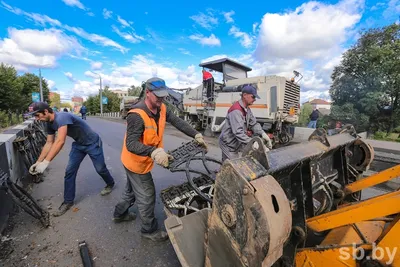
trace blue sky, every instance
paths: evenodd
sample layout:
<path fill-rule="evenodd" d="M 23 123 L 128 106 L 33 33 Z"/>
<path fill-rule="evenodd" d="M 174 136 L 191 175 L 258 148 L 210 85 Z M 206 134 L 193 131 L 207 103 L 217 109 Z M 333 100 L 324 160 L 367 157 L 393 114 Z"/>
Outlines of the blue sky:
<path fill-rule="evenodd" d="M 63 100 L 75 95 L 85 96 L 95 93 L 99 87 L 99 80 L 91 71 L 101 74 L 104 83 L 114 89 L 125 89 L 131 85 L 139 85 L 143 81 L 154 76 L 164 78 L 170 87 L 179 88 L 194 87 L 201 83 L 201 69 L 197 66 L 203 61 L 227 56 L 251 67 L 250 76 L 267 75 L 280 75 L 290 78 L 294 69 L 303 73 L 301 100 L 318 97 L 329 99 L 328 92 L 332 68 L 339 63 L 341 54 L 353 44 L 361 29 L 383 26 L 397 21 L 400 14 L 400 0 L 379 1 L 348 0 L 336 1 L 274 1 L 270 3 L 263 1 L 226 1 L 196 2 L 190 6 L 187 1 L 126 1 L 56 0 L 28 1 L 24 0 L 0 1 L 0 61 L 14 66 L 22 73 L 26 71 L 38 73 L 38 68 L 42 68 L 42 74 L 48 81 L 53 91 L 61 92 Z"/>

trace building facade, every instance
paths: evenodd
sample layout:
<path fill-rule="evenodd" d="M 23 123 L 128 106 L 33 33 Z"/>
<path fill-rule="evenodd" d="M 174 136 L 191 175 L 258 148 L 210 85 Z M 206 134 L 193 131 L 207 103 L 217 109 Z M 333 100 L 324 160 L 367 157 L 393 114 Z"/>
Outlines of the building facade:
<path fill-rule="evenodd" d="M 128 96 L 128 91 L 117 89 L 113 90 L 109 90 L 112 92 L 118 95 L 119 98 L 121 98 L 125 96 Z"/>

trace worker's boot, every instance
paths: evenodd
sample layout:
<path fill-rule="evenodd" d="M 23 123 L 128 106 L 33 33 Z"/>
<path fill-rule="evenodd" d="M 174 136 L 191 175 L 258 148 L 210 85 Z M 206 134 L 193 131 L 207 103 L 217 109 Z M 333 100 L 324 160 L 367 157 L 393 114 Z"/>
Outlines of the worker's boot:
<path fill-rule="evenodd" d="M 136 215 L 136 214 L 132 212 L 128 212 L 126 215 L 119 217 L 114 217 L 113 220 L 115 223 L 118 223 L 126 221 L 130 221 L 135 220 L 137 216 Z"/>
<path fill-rule="evenodd" d="M 103 196 L 107 195 L 111 193 L 115 184 L 111 185 L 104 186 L 106 187 L 101 191 L 101 195 Z"/>
<path fill-rule="evenodd" d="M 168 235 L 165 231 L 159 230 L 156 231 L 152 233 L 141 233 L 142 237 L 150 239 L 153 241 L 159 242 L 168 240 Z"/>
<path fill-rule="evenodd" d="M 62 203 L 58 210 L 59 211 L 54 212 L 53 215 L 55 217 L 57 217 L 63 215 L 67 211 L 74 205 L 71 203 Z"/>

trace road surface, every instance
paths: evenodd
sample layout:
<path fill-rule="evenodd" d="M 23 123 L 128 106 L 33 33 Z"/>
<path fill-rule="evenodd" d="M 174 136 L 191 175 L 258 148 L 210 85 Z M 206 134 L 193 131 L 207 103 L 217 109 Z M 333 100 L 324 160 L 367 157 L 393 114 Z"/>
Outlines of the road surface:
<path fill-rule="evenodd" d="M 3 262 L 4 266 L 81 266 L 81 260 L 78 248 L 78 242 L 83 240 L 87 242 L 96 266 L 150 266 L 154 267 L 169 266 L 180 266 L 172 246 L 169 241 L 158 244 L 140 237 L 140 217 L 134 221 L 115 224 L 112 220 L 114 205 L 119 201 L 125 185 L 126 177 L 120 158 L 121 149 L 126 128 L 125 124 L 106 120 L 88 117 L 87 123 L 102 137 L 107 166 L 116 181 L 116 188 L 109 196 L 103 196 L 99 194 L 104 186 L 104 182 L 96 172 L 88 155 L 83 161 L 78 172 L 77 178 L 75 206 L 61 217 L 51 217 L 52 226 L 47 229 L 41 229 L 40 224 L 22 211 L 12 220 L 17 222 L 12 233 L 14 251 L 7 262 Z M 42 206 L 50 208 L 50 212 L 58 208 L 63 199 L 63 183 L 65 168 L 68 161 L 68 155 L 71 147 L 72 139 L 68 140 L 60 153 L 51 163 L 46 171 L 45 179 L 42 183 L 33 185 L 32 195 L 37 199 Z M 160 190 L 172 185 L 187 181 L 183 173 L 172 173 L 156 165 L 153 171 L 153 177 L 155 182 L 157 195 L 156 206 L 156 215 L 162 228 L 165 216 L 159 196 Z M 191 138 L 167 126 L 165 137 L 165 150 L 173 150 L 183 143 L 191 140 Z M 209 155 L 220 159 L 220 150 L 214 146 L 210 148 Z M 135 205 L 132 210 L 137 210 Z"/>
<path fill-rule="evenodd" d="M 38 222 L 22 211 L 12 218 L 15 225 L 11 235 L 13 251 L 6 261 L 0 263 L 6 266 L 82 266 L 77 242 L 85 240 L 88 244 L 95 266 L 114 266 L 118 267 L 131 266 L 149 266 L 153 267 L 170 266 L 180 266 L 172 246 L 169 241 L 158 244 L 140 237 L 140 217 L 134 221 L 115 224 L 112 220 L 114 205 L 119 201 L 124 188 L 126 179 L 124 170 L 120 160 L 120 155 L 125 129 L 124 123 L 89 117 L 87 121 L 94 130 L 99 133 L 103 141 L 106 163 L 116 182 L 116 188 L 110 195 L 102 197 L 99 193 L 104 186 L 102 179 L 96 173 L 89 157 L 86 157 L 82 163 L 77 176 L 77 186 L 75 207 L 59 218 L 51 217 L 52 227 L 43 230 Z M 50 164 L 42 183 L 33 185 L 32 194 L 44 208 L 48 208 L 50 212 L 58 208 L 63 198 L 63 179 L 72 140 L 69 138 L 59 155 Z M 156 165 L 153 171 L 157 194 L 156 207 L 156 215 L 162 228 L 165 217 L 159 195 L 160 190 L 172 185 L 187 181 L 182 173 L 172 173 Z M 192 139 L 167 126 L 164 145 L 166 150 L 171 150 Z M 210 156 L 220 159 L 221 153 L 216 144 L 215 140 L 207 139 L 211 145 L 209 152 Z M 378 190 L 372 189 L 364 193 L 364 199 L 382 192 Z"/>

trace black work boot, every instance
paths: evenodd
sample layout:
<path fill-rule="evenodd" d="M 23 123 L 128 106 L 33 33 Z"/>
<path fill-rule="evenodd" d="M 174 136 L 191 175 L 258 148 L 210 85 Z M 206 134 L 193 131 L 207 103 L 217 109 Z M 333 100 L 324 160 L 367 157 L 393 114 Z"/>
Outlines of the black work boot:
<path fill-rule="evenodd" d="M 119 217 L 114 217 L 113 220 L 115 223 L 118 223 L 126 221 L 130 221 L 135 220 L 137 216 L 136 215 L 136 214 L 132 212 L 128 212 L 126 215 Z"/>
<path fill-rule="evenodd" d="M 159 230 L 156 231 L 152 233 L 141 233 L 142 237 L 150 239 L 153 241 L 160 242 L 168 240 L 168 235 L 165 231 Z"/>
<path fill-rule="evenodd" d="M 53 215 L 55 217 L 57 217 L 62 215 L 74 205 L 71 203 L 62 203 L 60 207 L 59 206 L 58 211 L 54 212 Z"/>

